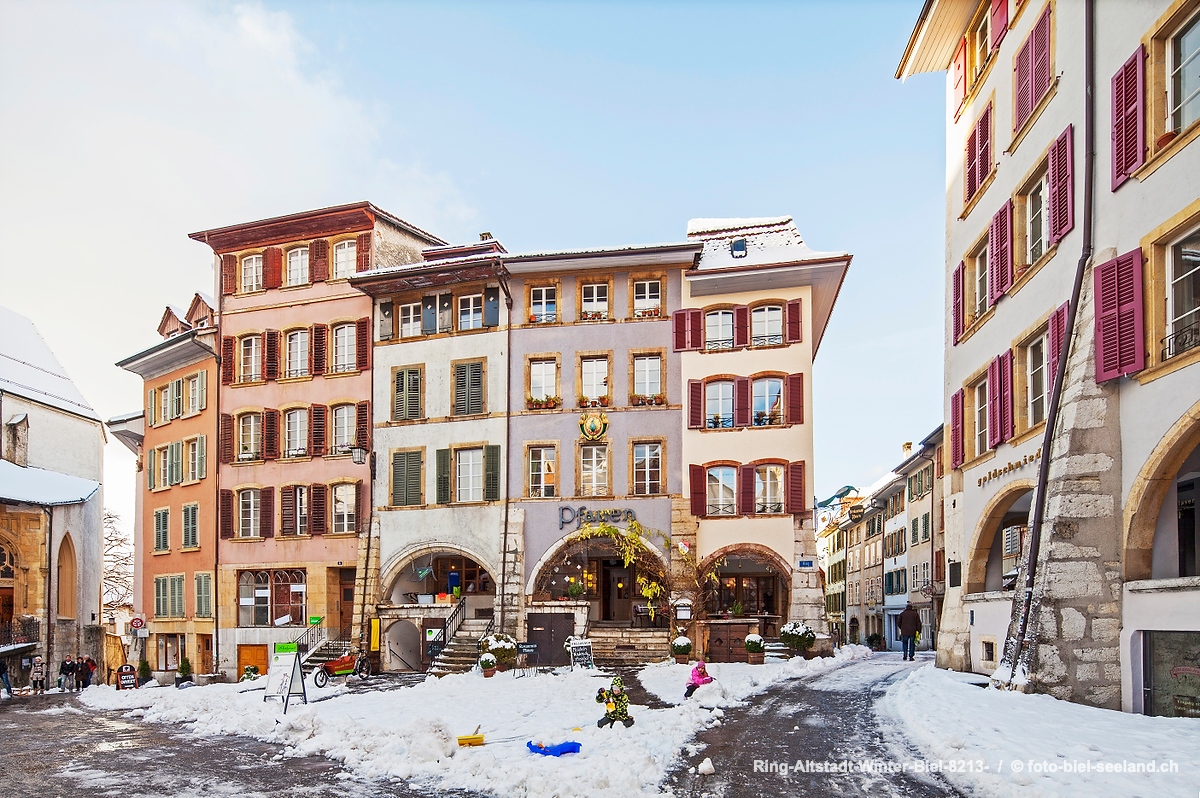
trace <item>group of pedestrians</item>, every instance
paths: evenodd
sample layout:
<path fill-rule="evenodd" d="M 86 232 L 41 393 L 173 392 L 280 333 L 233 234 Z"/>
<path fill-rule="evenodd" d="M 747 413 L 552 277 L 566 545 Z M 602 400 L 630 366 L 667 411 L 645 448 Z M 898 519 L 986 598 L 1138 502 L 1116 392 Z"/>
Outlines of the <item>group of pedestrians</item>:
<path fill-rule="evenodd" d="M 59 665 L 57 684 L 61 691 L 66 692 L 80 691 L 90 686 L 98 664 L 91 656 L 74 657 L 68 654 Z M 46 683 L 50 673 L 48 665 L 41 656 L 35 656 L 30 669 L 30 695 L 42 695 L 47 692 Z M 0 686 L 5 692 L 10 699 L 14 694 L 8 671 L 8 664 L 4 659 L 0 659 Z"/>

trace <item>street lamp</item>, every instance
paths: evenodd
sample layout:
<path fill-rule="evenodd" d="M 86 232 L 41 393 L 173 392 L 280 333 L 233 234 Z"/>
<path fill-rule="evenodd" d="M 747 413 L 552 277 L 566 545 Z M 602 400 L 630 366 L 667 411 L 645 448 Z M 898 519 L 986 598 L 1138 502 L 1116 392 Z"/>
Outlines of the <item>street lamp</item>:
<path fill-rule="evenodd" d="M 365 447 L 357 444 L 351 448 L 352 459 L 355 464 L 362 465 L 366 463 L 367 459 L 368 451 Z"/>
<path fill-rule="evenodd" d="M 357 465 L 362 465 L 368 463 L 368 454 L 370 461 L 370 470 L 368 482 L 368 507 L 367 522 L 365 526 L 366 542 L 366 552 L 363 560 L 362 587 L 358 601 L 362 607 L 360 619 L 362 625 L 359 630 L 359 649 L 363 650 L 368 626 L 366 594 L 369 582 L 368 573 L 371 561 L 371 516 L 373 509 L 373 497 L 375 473 L 375 454 L 357 442 L 351 449 L 352 461 Z"/>

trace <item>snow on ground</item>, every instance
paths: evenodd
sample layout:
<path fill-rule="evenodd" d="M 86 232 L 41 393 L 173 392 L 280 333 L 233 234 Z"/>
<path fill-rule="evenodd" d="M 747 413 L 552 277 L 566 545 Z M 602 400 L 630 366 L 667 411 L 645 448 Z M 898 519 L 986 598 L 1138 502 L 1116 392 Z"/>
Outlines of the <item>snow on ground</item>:
<path fill-rule="evenodd" d="M 1200 724 L 1195 719 L 1150 717 L 1094 708 L 1039 695 L 984 689 L 969 683 L 946 671 L 924 666 L 891 687 L 876 706 L 883 721 L 891 720 L 927 760 L 964 762 L 976 772 L 942 772 L 946 778 L 974 796 L 1142 796 L 1194 798 L 1200 788 Z M 1159 772 L 1111 772 L 1116 768 L 1148 767 L 1152 762 Z M 897 752 L 899 759 L 911 759 L 911 751 Z M 1161 772 L 1173 762 L 1178 772 Z M 1098 765 L 1110 772 L 1094 772 Z"/>

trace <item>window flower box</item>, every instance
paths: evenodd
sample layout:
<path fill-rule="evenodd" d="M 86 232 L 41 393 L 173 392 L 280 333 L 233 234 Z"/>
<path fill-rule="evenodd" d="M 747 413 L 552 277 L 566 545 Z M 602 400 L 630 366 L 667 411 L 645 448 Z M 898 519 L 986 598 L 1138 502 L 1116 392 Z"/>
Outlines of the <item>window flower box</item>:
<path fill-rule="evenodd" d="M 641 406 L 647 404 L 647 397 L 643 395 L 637 394 L 630 394 L 630 406 Z"/>
<path fill-rule="evenodd" d="M 667 398 L 665 393 L 660 393 L 652 397 L 653 404 L 657 406 L 665 406 L 667 403 Z"/>

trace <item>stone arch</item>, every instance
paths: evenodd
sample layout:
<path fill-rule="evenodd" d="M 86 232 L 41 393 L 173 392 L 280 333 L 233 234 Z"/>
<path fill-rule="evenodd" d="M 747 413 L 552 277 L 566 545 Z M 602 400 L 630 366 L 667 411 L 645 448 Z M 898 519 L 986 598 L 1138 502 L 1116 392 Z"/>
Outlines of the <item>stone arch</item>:
<path fill-rule="evenodd" d="M 61 618 L 75 618 L 77 611 L 77 558 L 71 535 L 67 532 L 60 543 L 57 561 L 57 603 L 57 615 Z"/>
<path fill-rule="evenodd" d="M 746 542 L 724 546 L 711 553 L 701 562 L 699 567 L 701 571 L 706 571 L 718 561 L 727 557 L 744 555 L 754 558 L 764 560 L 777 569 L 781 575 L 790 578 L 793 570 L 789 563 L 785 560 L 773 549 L 761 544 Z"/>
<path fill-rule="evenodd" d="M 1159 513 L 1168 491 L 1178 472 L 1190 455 L 1200 444 L 1200 400 L 1189 408 L 1171 427 L 1154 448 L 1139 471 L 1129 492 L 1124 508 L 1122 577 L 1125 582 L 1151 578 L 1153 544 Z"/>
<path fill-rule="evenodd" d="M 978 593 L 985 591 L 987 564 L 992 545 L 1005 515 L 1016 501 L 1035 487 L 1035 481 L 1031 479 L 1012 480 L 996 494 L 984 508 L 969 547 L 966 577 L 964 581 L 964 593 Z"/>
<path fill-rule="evenodd" d="M 381 636 L 385 644 L 382 654 L 385 670 L 419 670 L 421 666 L 421 631 L 412 619 L 394 619 L 382 629 Z"/>
<path fill-rule="evenodd" d="M 579 541 L 570 541 L 571 535 L 566 535 L 560 539 L 553 545 L 547 549 L 530 570 L 525 585 L 525 594 L 530 595 L 536 591 L 536 584 L 539 576 L 545 568 L 551 564 L 565 549 Z M 651 544 L 648 549 L 654 553 L 661 564 L 664 574 L 668 574 L 670 566 L 668 558 L 662 550 L 661 546 Z M 655 532 L 658 530 L 651 530 L 647 528 L 647 532 Z"/>
<path fill-rule="evenodd" d="M 381 598 L 390 595 L 397 581 L 407 567 L 420 558 L 447 554 L 458 555 L 470 558 L 485 569 L 497 585 L 496 589 L 499 593 L 499 581 L 500 569 L 493 559 L 467 547 L 451 543 L 423 542 L 403 549 L 389 557 L 386 563 L 381 564 L 381 576 L 379 581 Z"/>
<path fill-rule="evenodd" d="M 726 611 L 733 606 L 732 601 L 751 600 L 745 593 L 748 581 L 755 586 L 756 594 L 761 583 L 757 574 L 743 570 L 739 560 L 751 560 L 767 567 L 767 578 L 773 583 L 769 613 L 780 616 L 786 622 L 790 613 L 793 568 L 777 551 L 765 545 L 751 542 L 742 542 L 724 546 L 710 553 L 699 563 L 699 570 L 704 573 L 716 568 L 718 575 L 718 584 L 706 584 L 701 595 L 696 598 L 704 605 L 704 613 L 709 613 Z M 734 578 L 733 595 L 727 593 L 726 579 Z M 750 615 L 760 611 L 748 603 L 745 611 Z M 766 605 L 768 593 L 764 592 L 759 598 Z"/>

